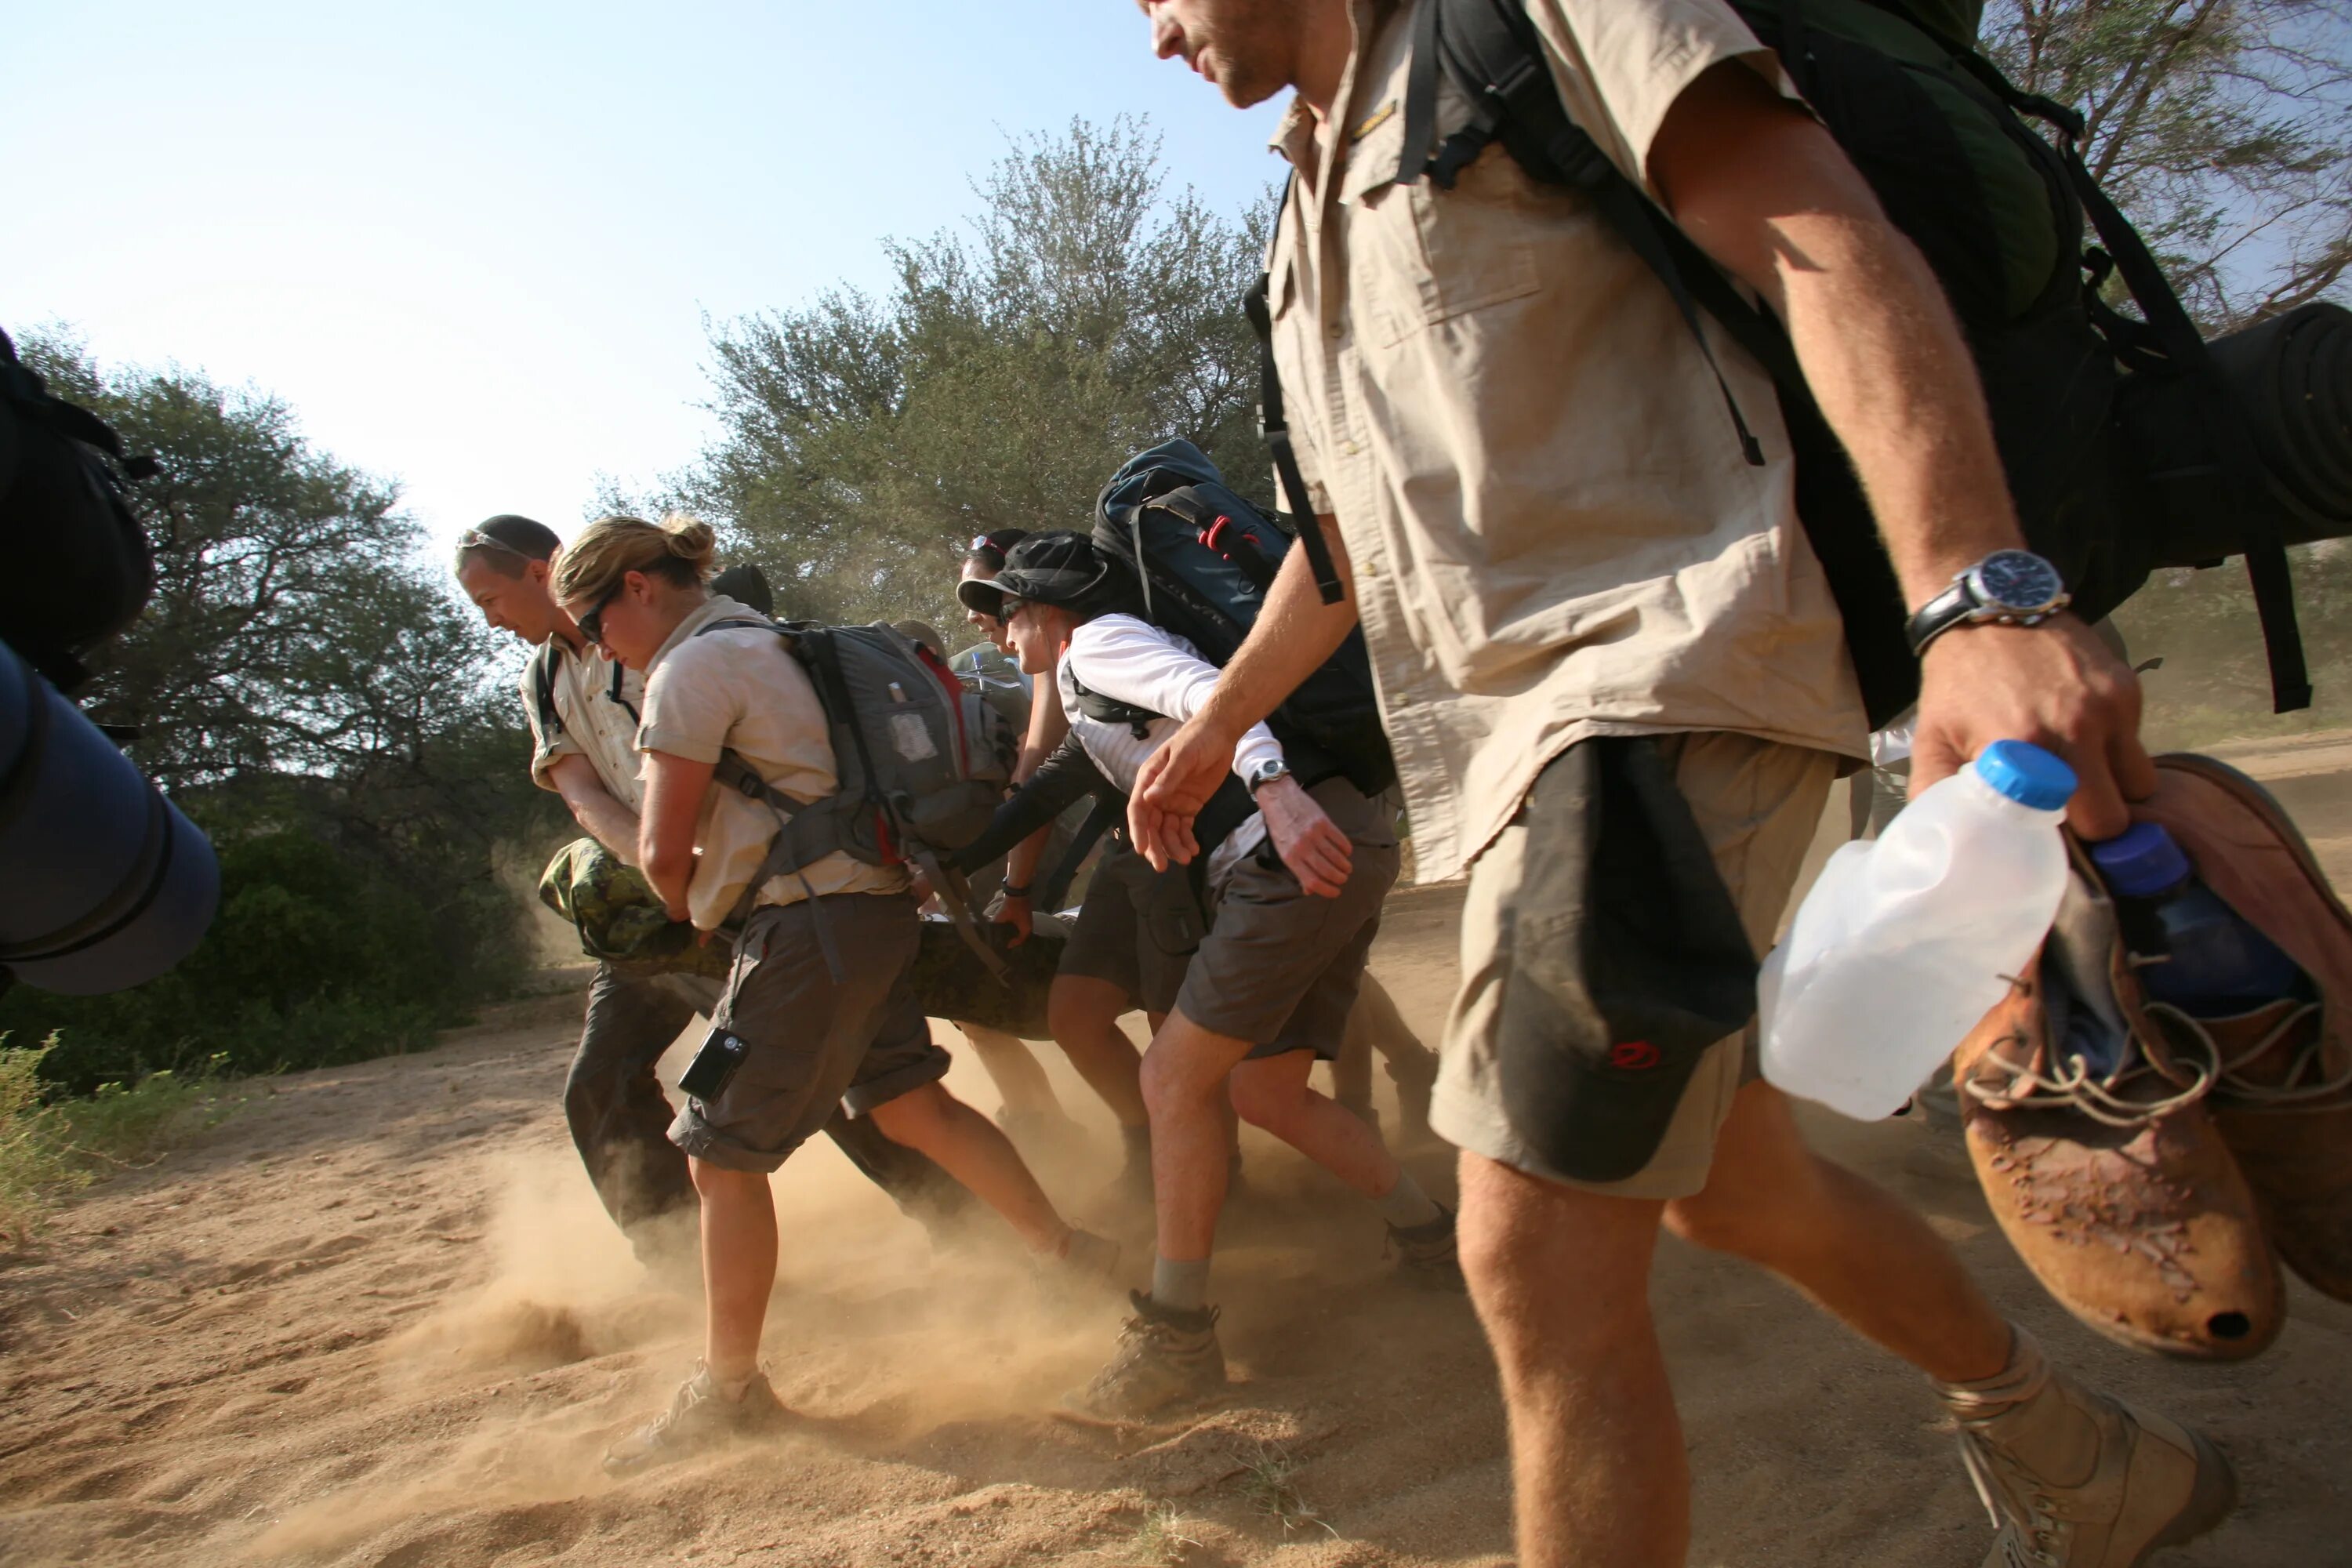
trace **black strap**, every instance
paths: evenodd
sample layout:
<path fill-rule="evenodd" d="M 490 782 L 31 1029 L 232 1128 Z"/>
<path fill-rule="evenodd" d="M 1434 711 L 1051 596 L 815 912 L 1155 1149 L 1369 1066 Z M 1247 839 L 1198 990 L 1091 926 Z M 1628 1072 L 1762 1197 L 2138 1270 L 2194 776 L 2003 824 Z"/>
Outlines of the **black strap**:
<path fill-rule="evenodd" d="M 1050 874 L 1034 889 L 1033 907 L 1051 911 L 1060 908 L 1076 872 L 1097 843 L 1124 818 L 1123 804 L 1116 795 L 1107 798 L 1097 797 Z"/>
<path fill-rule="evenodd" d="M 1514 0 L 1424 0 L 1408 88 L 1406 149 L 1396 179 L 1412 184 L 1424 173 L 1443 188 L 1451 188 L 1460 167 L 1498 134 L 1528 174 L 1582 191 L 1620 237 L 1667 289 L 1717 385 L 1746 462 L 1761 467 L 1764 454 L 1727 381 L 1700 321 L 1700 293 L 1729 333 L 1753 353 L 1773 342 L 1759 357 L 1779 379 L 1781 362 L 1802 383 L 1782 333 L 1745 301 L 1707 256 L 1667 219 L 1565 112 L 1532 25 Z M 1437 70 L 1422 63 L 1424 51 L 1475 100 L 1472 121 L 1425 163 L 1412 161 L 1433 132 Z M 1429 101 L 1412 101 L 1417 89 Z"/>
<path fill-rule="evenodd" d="M 1259 340 L 1261 377 L 1260 428 L 1273 458 L 1286 504 L 1297 521 L 1297 531 L 1323 604 L 1339 605 L 1346 596 L 1308 488 L 1298 467 L 1285 417 L 1273 345 L 1270 307 L 1270 276 L 1262 274 L 1244 297 L 1244 310 Z M 1280 224 L 1295 194 L 1295 174 L 1286 190 L 1276 220 Z M 1142 559 L 1139 539 L 1138 558 Z"/>

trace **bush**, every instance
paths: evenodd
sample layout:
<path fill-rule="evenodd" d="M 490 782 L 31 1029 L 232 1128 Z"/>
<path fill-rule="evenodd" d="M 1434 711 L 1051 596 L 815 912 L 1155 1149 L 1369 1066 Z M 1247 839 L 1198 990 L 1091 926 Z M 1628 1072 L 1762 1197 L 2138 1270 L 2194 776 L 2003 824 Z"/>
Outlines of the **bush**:
<path fill-rule="evenodd" d="M 456 893 L 415 886 L 317 836 L 278 830 L 221 845 L 222 904 L 215 924 L 194 953 L 175 970 L 141 987 L 111 995 L 66 998 L 19 988 L 0 1000 L 0 1028 L 25 1037 L 55 1037 L 38 1066 L 43 1082 L 68 1095 L 89 1095 L 107 1082 L 130 1082 L 163 1071 L 247 1074 L 343 1063 L 419 1047 L 524 966 L 518 918 L 509 895 L 488 879 Z"/>
<path fill-rule="evenodd" d="M 0 1241 L 17 1242 L 28 1236 L 40 1213 L 57 1194 L 86 1184 L 107 1169 L 152 1156 L 201 1109 L 226 1115 L 217 1096 L 203 1081 L 220 1063 L 192 1078 L 159 1070 L 132 1084 L 109 1080 L 89 1099 L 45 1102 L 41 1071 L 45 1057 L 58 1047 L 54 1037 L 37 1048 L 6 1048 L 6 1036 L 0 1033 Z"/>

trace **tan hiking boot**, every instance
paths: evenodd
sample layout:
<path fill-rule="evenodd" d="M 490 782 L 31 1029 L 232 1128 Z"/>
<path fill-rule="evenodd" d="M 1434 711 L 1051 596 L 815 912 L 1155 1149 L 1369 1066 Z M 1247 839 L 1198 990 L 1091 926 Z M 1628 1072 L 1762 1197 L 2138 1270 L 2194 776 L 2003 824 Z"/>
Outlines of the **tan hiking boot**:
<path fill-rule="evenodd" d="M 1999 1531 L 1983 1568 L 2139 1568 L 2158 1550 L 2193 1539 L 2214 1528 L 2236 1504 L 2235 1479 L 2225 1458 L 2206 1438 L 2163 1417 L 2141 1412 L 2084 1387 L 2047 1364 L 2032 1339 L 2018 1329 L 2011 1370 L 1986 1384 L 1942 1386 L 1942 1396 L 1958 1419 L 1962 1459 Z"/>
<path fill-rule="evenodd" d="M 1118 1242 L 1093 1233 L 1073 1228 L 1062 1252 L 1049 1260 L 1040 1269 L 1041 1276 L 1108 1286 L 1118 1278 L 1123 1249 Z"/>
<path fill-rule="evenodd" d="M 1068 1405 L 1083 1414 L 1113 1420 L 1141 1420 L 1175 1404 L 1198 1401 L 1226 1387 L 1225 1364 L 1214 1329 L 1219 1313 L 1213 1307 L 1187 1311 L 1162 1307 L 1139 1290 L 1129 1297 L 1138 1314 L 1125 1321 L 1113 1358 L 1084 1390 L 1069 1397 Z"/>
<path fill-rule="evenodd" d="M 775 1431 L 790 1418 L 790 1413 L 778 1398 L 763 1373 L 755 1371 L 739 1397 L 730 1400 L 699 1361 L 692 1375 L 677 1390 L 667 1411 L 616 1441 L 604 1455 L 604 1467 L 609 1474 L 623 1475 L 688 1457 L 739 1436 Z"/>

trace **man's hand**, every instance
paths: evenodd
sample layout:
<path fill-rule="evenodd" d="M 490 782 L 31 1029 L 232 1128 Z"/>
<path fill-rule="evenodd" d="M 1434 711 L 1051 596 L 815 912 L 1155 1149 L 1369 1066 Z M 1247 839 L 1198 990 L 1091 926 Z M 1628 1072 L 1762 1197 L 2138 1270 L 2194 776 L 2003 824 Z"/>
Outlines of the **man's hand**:
<path fill-rule="evenodd" d="M 1279 856 L 1307 893 L 1335 899 L 1340 895 L 1350 871 L 1353 847 L 1347 836 L 1294 778 L 1283 777 L 1261 786 L 1255 799 Z"/>
<path fill-rule="evenodd" d="M 1132 844 L 1157 870 L 1164 870 L 1170 863 L 1189 864 L 1199 851 L 1192 831 L 1193 821 L 1233 767 L 1236 736 L 1224 734 L 1204 713 L 1186 722 L 1142 763 L 1130 798 L 1129 828 Z"/>
<path fill-rule="evenodd" d="M 1034 935 L 1034 917 L 1030 899 L 1025 895 L 1018 897 L 1007 895 L 1002 901 L 993 919 L 995 923 L 1011 927 L 1016 934 L 1007 944 L 1018 948 Z"/>
<path fill-rule="evenodd" d="M 2068 614 L 2032 628 L 1991 624 L 1957 627 L 1937 638 L 1925 654 L 1913 752 L 1912 796 L 1960 769 L 1993 741 L 2015 738 L 2040 745 L 2063 758 L 2078 775 L 2079 786 L 2069 808 L 2068 821 L 2084 839 L 2115 837 L 2131 823 L 2127 803 L 2152 795 L 2158 781 L 2153 764 L 2138 736 L 2142 696 L 2137 679 L 2088 626 Z"/>

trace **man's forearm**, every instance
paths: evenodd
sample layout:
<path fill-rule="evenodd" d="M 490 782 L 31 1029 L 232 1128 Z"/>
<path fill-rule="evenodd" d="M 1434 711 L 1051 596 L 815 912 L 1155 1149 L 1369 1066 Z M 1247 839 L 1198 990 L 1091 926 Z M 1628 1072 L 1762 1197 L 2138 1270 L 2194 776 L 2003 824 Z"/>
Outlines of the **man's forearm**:
<path fill-rule="evenodd" d="M 586 800 L 573 799 L 567 802 L 578 825 L 625 863 L 634 865 L 637 858 L 638 822 L 635 815 L 608 795 Z"/>
<path fill-rule="evenodd" d="M 1791 250 L 1816 264 L 1783 268 L 1784 322 L 1822 413 L 1845 447 L 1864 488 L 1909 607 L 1917 607 L 1947 586 L 1954 575 L 1994 551 L 2023 544 L 1975 365 L 1937 281 L 1910 241 L 1886 223 L 1809 215 L 1786 225 Z"/>
<path fill-rule="evenodd" d="M 1269 715 L 1335 653 L 1357 621 L 1352 568 L 1335 519 L 1328 515 L 1315 519 L 1328 543 L 1345 593 L 1337 605 L 1323 603 L 1303 547 L 1291 548 L 1273 582 L 1255 626 L 1235 655 L 1223 668 L 1214 692 L 1194 716 L 1192 722 L 1234 741 Z"/>

